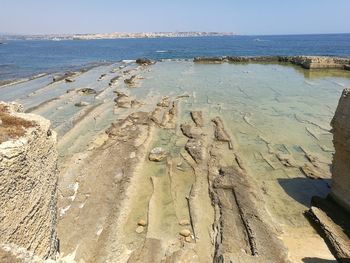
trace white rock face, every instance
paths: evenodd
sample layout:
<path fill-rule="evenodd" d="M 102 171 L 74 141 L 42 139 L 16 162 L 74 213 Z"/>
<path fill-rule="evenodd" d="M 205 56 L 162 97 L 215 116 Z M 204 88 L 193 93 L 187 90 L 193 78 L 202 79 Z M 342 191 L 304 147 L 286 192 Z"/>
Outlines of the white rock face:
<path fill-rule="evenodd" d="M 57 167 L 56 133 L 50 130 L 50 122 L 42 117 L 32 114 L 20 113 L 21 107 L 5 104 L 9 109 L 9 115 L 33 122 L 33 126 L 26 129 L 23 136 L 0 143 L 0 244 L 13 244 L 24 248 L 41 258 L 49 258 L 55 256 L 58 246 L 56 229 L 57 221 L 57 178 L 58 174 Z"/>
<path fill-rule="evenodd" d="M 333 141 L 335 149 L 335 153 L 333 158 L 332 181 L 332 196 L 337 200 L 340 205 L 344 206 L 344 208 L 350 211 L 350 88 L 346 88 L 343 92 L 333 119 L 331 124 L 333 128 Z"/>

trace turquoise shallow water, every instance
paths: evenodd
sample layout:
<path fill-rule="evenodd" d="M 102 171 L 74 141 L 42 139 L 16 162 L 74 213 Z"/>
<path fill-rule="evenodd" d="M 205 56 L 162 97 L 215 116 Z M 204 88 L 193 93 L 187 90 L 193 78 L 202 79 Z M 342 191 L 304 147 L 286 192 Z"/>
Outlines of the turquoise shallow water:
<path fill-rule="evenodd" d="M 302 215 L 313 195 L 325 196 L 329 191 L 329 180 L 317 181 L 307 178 L 298 167 L 308 163 L 305 152 L 316 158 L 320 163 L 320 171 L 323 176 L 330 178 L 330 166 L 333 149 L 330 123 L 337 105 L 338 100 L 344 87 L 350 86 L 350 72 L 333 70 L 329 71 L 308 71 L 293 66 L 270 64 L 227 64 L 211 65 L 195 64 L 191 62 L 163 62 L 155 65 L 150 72 L 144 75 L 146 79 L 142 82 L 142 87 L 134 92 L 142 96 L 152 90 L 161 95 L 175 95 L 188 94 L 192 97 L 181 104 L 183 116 L 187 116 L 190 110 L 202 110 L 208 120 L 218 115 L 222 116 L 231 135 L 235 139 L 235 144 L 249 169 L 251 174 L 261 187 L 271 194 L 271 198 L 267 198 L 271 212 L 280 223 L 295 226 L 308 224 Z M 277 155 L 290 157 L 297 167 L 286 167 L 278 160 Z"/>

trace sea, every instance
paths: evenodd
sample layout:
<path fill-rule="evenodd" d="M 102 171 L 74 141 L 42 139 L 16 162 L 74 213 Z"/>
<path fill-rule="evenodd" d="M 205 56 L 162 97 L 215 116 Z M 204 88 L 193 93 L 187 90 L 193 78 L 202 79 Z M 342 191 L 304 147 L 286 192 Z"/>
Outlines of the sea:
<path fill-rule="evenodd" d="M 0 44 L 0 80 L 23 78 L 42 73 L 50 73 L 68 70 L 75 70 L 98 63 L 113 62 L 136 59 L 140 57 L 145 57 L 157 60 L 166 59 L 191 59 L 197 56 L 259 56 L 282 55 L 318 55 L 350 57 L 350 34 L 325 34 L 321 35 L 289 35 L 267 36 L 240 36 L 169 38 L 118 39 L 108 40 L 65 40 L 61 41 L 43 40 L 24 40 L 0 41 L 5 43 Z"/>

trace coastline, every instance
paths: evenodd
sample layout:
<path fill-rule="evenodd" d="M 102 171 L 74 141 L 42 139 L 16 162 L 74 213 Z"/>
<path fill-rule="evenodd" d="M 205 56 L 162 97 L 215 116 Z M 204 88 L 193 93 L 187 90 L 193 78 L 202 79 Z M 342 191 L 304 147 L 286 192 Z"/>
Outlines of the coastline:
<path fill-rule="evenodd" d="M 270 63 L 270 64 L 277 63 L 300 66 L 305 69 L 317 70 L 320 69 L 338 69 L 350 71 L 350 57 L 324 56 L 310 56 L 306 55 L 296 56 L 228 56 L 199 57 L 189 58 L 163 59 L 155 60 L 159 62 L 164 61 L 192 61 L 196 63 L 255 63 L 259 64 Z M 78 66 L 74 67 L 74 69 L 64 69 L 54 72 L 40 72 L 26 78 L 10 79 L 0 79 L 0 89 L 6 87 L 17 84 L 22 83 L 42 77 L 46 75 L 58 76 L 64 74 L 75 72 L 83 72 L 93 68 L 105 65 L 109 65 L 115 63 L 130 62 L 134 62 L 137 60 L 119 60 L 121 61 L 99 62 L 91 62 L 86 65 Z"/>

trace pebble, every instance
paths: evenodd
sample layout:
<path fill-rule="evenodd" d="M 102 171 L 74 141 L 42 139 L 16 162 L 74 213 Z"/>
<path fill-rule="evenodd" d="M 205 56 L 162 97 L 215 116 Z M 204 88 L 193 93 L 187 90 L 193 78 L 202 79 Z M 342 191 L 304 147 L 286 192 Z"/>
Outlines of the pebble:
<path fill-rule="evenodd" d="M 186 238 L 185 236 L 185 241 L 190 243 L 192 240 L 193 239 L 189 236 L 187 236 Z"/>
<path fill-rule="evenodd" d="M 188 229 L 184 229 L 180 231 L 180 235 L 185 237 L 189 237 L 191 234 L 191 233 Z"/>
<path fill-rule="evenodd" d="M 144 231 L 144 227 L 142 226 L 138 226 L 136 229 L 136 233 L 140 234 L 141 233 Z"/>
<path fill-rule="evenodd" d="M 142 219 L 138 221 L 138 225 L 140 226 L 144 226 L 143 227 L 147 225 L 146 221 Z"/>

